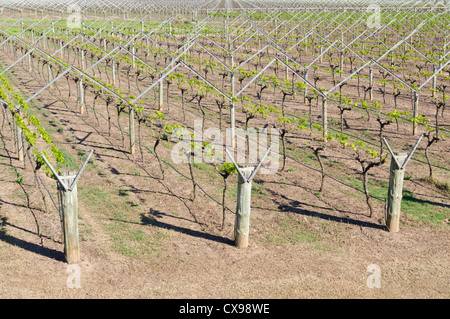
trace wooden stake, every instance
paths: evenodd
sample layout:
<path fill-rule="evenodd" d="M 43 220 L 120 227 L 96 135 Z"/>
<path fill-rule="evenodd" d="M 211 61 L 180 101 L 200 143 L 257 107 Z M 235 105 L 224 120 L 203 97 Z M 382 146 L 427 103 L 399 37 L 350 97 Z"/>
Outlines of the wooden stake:
<path fill-rule="evenodd" d="M 135 134 L 134 115 L 134 107 L 130 106 L 129 109 L 129 123 L 130 141 L 130 154 L 134 154 L 135 152 Z"/>
<path fill-rule="evenodd" d="M 86 67 L 85 58 L 85 50 L 83 49 L 81 49 L 81 69 L 84 71 Z"/>
<path fill-rule="evenodd" d="M 69 264 L 76 264 L 80 262 L 78 225 L 78 211 L 77 188 L 76 184 L 72 190 L 72 191 L 66 190 L 60 186 L 59 189 L 61 196 L 61 202 L 63 225 L 64 247 L 64 251 L 66 259 Z M 62 179 L 62 181 L 68 189 L 71 186 L 77 172 L 69 168 L 64 168 L 60 172 Z"/>
<path fill-rule="evenodd" d="M 387 210 L 386 223 L 387 227 L 390 232 L 399 232 L 399 225 L 401 210 L 401 205 L 403 184 L 404 174 L 404 169 L 398 166 L 403 164 L 407 157 L 407 154 L 403 152 L 399 153 L 395 153 L 395 160 L 393 157 L 391 161 L 390 174 L 388 196 L 388 206 Z"/>
<path fill-rule="evenodd" d="M 164 96 L 163 86 L 163 82 L 162 79 L 159 83 L 159 110 L 161 110 L 163 106 Z"/>
<path fill-rule="evenodd" d="M 371 102 L 373 99 L 373 67 L 374 66 L 370 65 L 369 70 L 369 86 L 370 90 L 369 93 L 369 98 Z"/>
<path fill-rule="evenodd" d="M 328 133 L 327 132 L 327 99 L 324 97 L 322 97 L 322 105 L 323 129 L 323 137 L 326 138 Z"/>
<path fill-rule="evenodd" d="M 236 217 L 235 224 L 235 241 L 236 245 L 240 248 L 244 248 L 248 247 L 249 234 L 250 220 L 251 198 L 251 191 L 252 181 L 248 182 L 244 180 L 240 174 L 238 174 L 237 199 Z M 241 168 L 243 174 L 246 179 L 248 179 L 252 173 L 254 169 L 253 167 Z"/>
<path fill-rule="evenodd" d="M 116 64 L 114 60 L 112 58 L 112 83 L 114 87 L 116 83 L 116 77 L 115 66 Z"/>
<path fill-rule="evenodd" d="M 432 89 L 433 89 L 432 93 L 432 97 L 435 98 L 436 94 L 436 76 L 434 76 L 432 80 Z M 435 63 L 433 66 L 433 74 L 436 73 L 437 69 L 437 67 Z"/>
<path fill-rule="evenodd" d="M 306 99 L 308 88 L 308 86 L 306 82 L 307 82 L 308 78 L 308 69 L 305 69 L 304 72 L 305 85 L 304 94 L 304 103 L 306 103 Z"/>
<path fill-rule="evenodd" d="M 414 118 L 413 125 L 413 135 L 417 134 L 416 133 L 417 124 L 416 121 L 418 114 L 419 99 L 419 95 L 418 92 L 414 91 L 414 100 L 413 117 Z"/>
<path fill-rule="evenodd" d="M 85 99 L 84 94 L 83 81 L 81 77 L 78 82 L 79 86 L 79 91 L 80 109 L 80 114 L 84 114 L 85 112 Z"/>
<path fill-rule="evenodd" d="M 31 53 L 29 53 L 27 59 L 28 57 L 28 70 L 30 74 L 32 71 L 32 64 Z"/>
<path fill-rule="evenodd" d="M 22 162 L 24 161 L 24 155 L 23 140 L 23 136 L 21 128 L 17 124 L 15 121 L 16 133 L 16 140 L 17 150 L 18 160 Z M 20 108 L 17 108 L 17 111 L 19 115 L 21 115 Z"/>

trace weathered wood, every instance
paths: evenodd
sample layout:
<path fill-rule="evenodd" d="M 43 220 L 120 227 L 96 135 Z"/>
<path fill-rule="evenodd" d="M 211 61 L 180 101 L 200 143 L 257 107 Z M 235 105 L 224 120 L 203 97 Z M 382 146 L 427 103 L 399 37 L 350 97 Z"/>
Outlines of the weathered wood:
<path fill-rule="evenodd" d="M 27 59 L 28 57 L 28 72 L 31 73 L 33 69 L 32 68 L 32 60 L 31 53 L 29 53 Z"/>
<path fill-rule="evenodd" d="M 246 182 L 238 173 L 237 200 L 236 216 L 234 233 L 235 235 L 235 241 L 236 245 L 240 248 L 244 248 L 248 247 L 249 236 L 250 222 L 251 198 L 251 193 L 252 181 Z M 241 168 L 244 177 L 247 179 L 250 177 L 254 169 L 253 167 Z"/>
<path fill-rule="evenodd" d="M 373 67 L 374 66 L 370 65 L 369 70 L 369 98 L 371 102 L 373 99 Z"/>
<path fill-rule="evenodd" d="M 163 82 L 164 81 L 160 80 L 159 85 L 159 110 L 161 110 L 163 106 L 164 100 L 164 93 Z"/>
<path fill-rule="evenodd" d="M 78 82 L 79 88 L 79 94 L 80 110 L 80 114 L 84 114 L 85 112 L 85 99 L 83 83 L 83 79 L 81 77 Z"/>
<path fill-rule="evenodd" d="M 48 80 L 49 84 L 53 79 L 52 76 L 51 67 L 50 63 L 47 64 L 48 74 Z M 49 85 L 49 87 L 52 87 L 52 85 Z"/>
<path fill-rule="evenodd" d="M 115 72 L 116 67 L 116 63 L 112 58 L 112 85 L 115 86 L 116 84 L 116 70 Z"/>
<path fill-rule="evenodd" d="M 327 115 L 327 99 L 324 97 L 322 97 L 322 105 L 323 129 L 323 137 L 326 138 L 328 133 L 327 124 L 328 124 Z"/>
<path fill-rule="evenodd" d="M 81 69 L 84 71 L 86 69 L 85 54 L 85 50 L 83 49 L 81 49 Z"/>
<path fill-rule="evenodd" d="M 129 106 L 129 125 L 130 143 L 130 154 L 135 154 L 135 128 L 134 113 L 135 115 L 134 107 Z"/>
<path fill-rule="evenodd" d="M 396 158 L 397 162 L 392 158 L 391 162 L 390 171 L 389 186 L 388 195 L 388 203 L 386 221 L 386 226 L 390 232 L 398 232 L 401 212 L 401 205 L 403 185 L 404 175 L 404 169 L 398 167 L 397 163 L 402 166 L 407 157 L 407 154 L 403 152 L 400 153 L 394 153 Z"/>
<path fill-rule="evenodd" d="M 80 260 L 78 225 L 78 211 L 77 188 L 76 184 L 72 190 L 66 191 L 63 187 L 59 187 L 61 202 L 64 244 L 64 252 L 66 259 L 69 264 L 77 264 Z M 69 188 L 74 180 L 76 173 L 74 170 L 68 168 L 64 168 L 59 172 L 63 183 Z"/>
<path fill-rule="evenodd" d="M 231 143 L 232 147 L 236 147 L 236 139 L 235 135 L 236 129 L 235 108 L 233 100 L 230 104 L 230 121 L 231 139 Z M 234 58 L 233 54 L 234 53 L 230 53 L 230 58 L 231 68 L 232 70 L 230 74 L 231 87 L 231 91 L 232 99 L 235 95 L 235 83 L 234 62 Z M 231 52 L 231 45 L 229 42 L 229 51 Z"/>
<path fill-rule="evenodd" d="M 435 75 L 432 79 L 432 97 L 435 98 L 436 94 L 436 77 Z M 433 74 L 436 73 L 437 69 L 437 67 L 435 63 L 433 66 Z"/>
<path fill-rule="evenodd" d="M 131 45 L 132 53 L 132 68 L 135 69 L 136 69 L 136 60 L 135 56 L 136 52 L 135 45 L 133 44 Z"/>
<path fill-rule="evenodd" d="M 419 99 L 419 95 L 417 91 L 414 91 L 414 98 L 413 115 L 414 120 L 413 123 L 413 135 L 417 134 L 416 133 L 417 125 L 416 120 L 418 115 Z"/>
<path fill-rule="evenodd" d="M 23 134 L 21 128 L 17 124 L 15 121 L 16 135 L 16 140 L 17 152 L 18 160 L 22 162 L 24 161 L 24 155 L 23 138 Z M 17 111 L 19 115 L 21 115 L 20 108 L 17 108 Z"/>
<path fill-rule="evenodd" d="M 308 90 L 308 85 L 306 84 L 308 79 L 308 69 L 305 69 L 304 72 L 305 85 L 304 92 L 304 103 L 306 103 L 307 92 Z"/>

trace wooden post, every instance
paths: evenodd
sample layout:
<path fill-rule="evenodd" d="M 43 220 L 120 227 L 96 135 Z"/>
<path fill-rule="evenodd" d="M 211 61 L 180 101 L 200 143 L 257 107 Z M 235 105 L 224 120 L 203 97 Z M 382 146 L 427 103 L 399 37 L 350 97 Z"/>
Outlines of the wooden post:
<path fill-rule="evenodd" d="M 85 68 L 85 50 L 83 49 L 81 49 L 81 68 L 84 72 Z"/>
<path fill-rule="evenodd" d="M 321 64 L 323 61 L 323 55 L 322 57 L 323 53 L 323 46 L 321 41 L 320 44 L 320 60 L 319 60 Z"/>
<path fill-rule="evenodd" d="M 48 79 L 49 83 L 53 80 L 52 76 L 50 63 L 47 63 L 48 75 Z M 53 85 L 48 86 L 50 87 Z"/>
<path fill-rule="evenodd" d="M 235 102 L 231 101 L 230 106 L 230 122 L 231 140 L 231 144 L 234 149 L 236 146 L 236 129 L 235 108 L 234 103 Z M 232 43 L 228 42 L 228 50 L 230 53 L 230 59 L 231 71 L 230 75 L 231 95 L 233 99 L 235 96 L 235 77 L 234 62 L 234 58 L 233 54 L 231 50 L 231 44 Z"/>
<path fill-rule="evenodd" d="M 133 43 L 131 48 L 132 50 L 132 65 L 133 69 L 136 69 L 136 60 L 135 56 L 136 52 L 135 49 L 135 45 Z"/>
<path fill-rule="evenodd" d="M 16 139 L 17 150 L 18 160 L 22 162 L 24 161 L 24 155 L 23 140 L 23 136 L 21 128 L 17 124 L 17 122 L 13 122 L 15 123 L 16 133 Z M 16 106 L 16 110 L 19 115 L 21 115 L 20 108 Z"/>
<path fill-rule="evenodd" d="M 251 199 L 251 191 L 252 181 L 248 182 L 244 180 L 240 174 L 238 174 L 237 199 L 237 203 L 235 224 L 235 228 L 234 232 L 235 236 L 235 241 L 236 245 L 240 248 L 244 248 L 248 247 L 249 233 L 250 221 Z M 241 168 L 243 174 L 246 179 L 248 179 L 252 173 L 254 169 L 253 167 Z"/>
<path fill-rule="evenodd" d="M 159 110 L 161 110 L 163 106 L 164 96 L 163 85 L 163 81 L 162 79 L 159 83 Z"/>
<path fill-rule="evenodd" d="M 389 184 L 388 197 L 388 204 L 386 220 L 386 226 L 390 232 L 399 232 L 399 225 L 401 209 L 402 192 L 403 186 L 404 172 L 404 168 L 398 167 L 397 163 L 402 166 L 407 157 L 407 154 L 403 152 L 400 153 L 395 153 L 395 159 L 398 161 L 396 162 L 393 157 L 391 161 L 390 172 Z"/>
<path fill-rule="evenodd" d="M 116 79 L 115 64 L 116 64 L 113 58 L 112 61 L 112 83 L 114 87 L 116 83 Z"/>
<path fill-rule="evenodd" d="M 418 114 L 419 96 L 418 92 L 416 91 L 414 91 L 414 100 L 413 117 L 414 118 L 413 125 L 413 135 L 417 134 L 416 133 L 417 124 L 416 121 Z"/>
<path fill-rule="evenodd" d="M 129 124 L 130 142 L 130 154 L 134 154 L 135 152 L 135 134 L 134 115 L 134 108 L 133 106 L 129 106 Z"/>
<path fill-rule="evenodd" d="M 63 47 L 63 43 L 62 39 L 59 40 L 60 46 L 60 58 L 63 59 L 63 51 L 64 51 Z"/>
<path fill-rule="evenodd" d="M 79 91 L 80 109 L 80 114 L 84 114 L 85 112 L 85 101 L 84 92 L 83 81 L 81 77 L 78 82 L 79 86 Z"/>
<path fill-rule="evenodd" d="M 304 103 L 306 103 L 306 99 L 308 88 L 308 86 L 306 82 L 308 79 L 308 69 L 305 69 L 304 72 L 305 83 L 304 96 Z"/>
<path fill-rule="evenodd" d="M 80 262 L 78 225 L 78 209 L 77 190 L 77 186 L 75 185 L 72 191 L 67 191 L 61 186 L 57 187 L 59 188 L 61 201 L 63 229 L 64 243 L 64 251 L 66 259 L 69 264 L 76 264 Z M 67 168 L 63 168 L 60 172 L 61 179 L 67 188 L 71 186 L 76 174 L 74 170 Z"/>
<path fill-rule="evenodd" d="M 32 62 L 31 53 L 29 53 L 27 59 L 28 57 L 28 72 L 31 73 L 32 71 Z"/>
<path fill-rule="evenodd" d="M 326 97 L 322 97 L 322 105 L 323 129 L 323 137 L 326 138 L 328 133 L 327 132 L 327 101 Z"/>
<path fill-rule="evenodd" d="M 370 90 L 369 91 L 369 96 L 371 102 L 373 99 L 373 67 L 374 66 L 370 65 L 369 70 L 369 86 Z"/>
<path fill-rule="evenodd" d="M 288 73 L 289 70 L 287 65 L 289 61 L 288 60 L 287 54 L 285 57 L 285 64 L 286 62 L 285 71 L 285 78 L 288 79 L 288 75 L 289 71 Z"/>
<path fill-rule="evenodd" d="M 435 98 L 436 94 L 436 76 L 433 76 L 432 83 L 432 89 L 433 89 L 432 93 L 432 97 Z M 437 71 L 437 67 L 435 63 L 433 66 L 433 74 Z"/>

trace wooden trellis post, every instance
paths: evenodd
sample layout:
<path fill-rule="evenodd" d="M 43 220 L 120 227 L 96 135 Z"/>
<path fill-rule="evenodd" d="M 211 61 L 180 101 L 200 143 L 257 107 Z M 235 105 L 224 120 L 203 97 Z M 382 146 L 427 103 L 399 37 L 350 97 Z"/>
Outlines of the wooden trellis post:
<path fill-rule="evenodd" d="M 57 185 L 59 193 L 59 196 L 61 203 L 62 229 L 64 245 L 64 252 L 66 259 L 69 264 L 76 264 L 80 262 L 79 242 L 78 221 L 78 207 L 77 186 L 77 182 L 94 151 L 91 150 L 77 175 L 75 170 L 68 168 L 61 169 L 59 175 L 47 159 L 46 156 L 42 156 L 43 160 L 44 160 L 57 179 Z"/>
<path fill-rule="evenodd" d="M 81 69 L 84 71 L 86 69 L 85 54 L 86 54 L 85 49 L 81 49 Z"/>
<path fill-rule="evenodd" d="M 79 88 L 79 94 L 80 110 L 80 114 L 84 114 L 85 112 L 85 99 L 84 92 L 83 81 L 82 77 L 80 77 L 78 82 Z"/>
<path fill-rule="evenodd" d="M 52 82 L 53 78 L 52 77 L 51 67 L 50 63 L 47 63 L 48 75 L 48 81 L 49 83 Z M 50 83 L 49 87 L 53 86 Z"/>
<path fill-rule="evenodd" d="M 371 102 L 373 99 L 373 65 L 370 65 L 369 68 L 369 98 Z"/>
<path fill-rule="evenodd" d="M 58 185 L 59 194 L 61 202 L 62 228 L 64 243 L 64 253 L 69 264 L 77 264 L 80 260 L 79 244 L 78 221 L 78 207 L 77 188 L 76 184 L 72 190 L 69 189 L 75 178 L 76 171 L 69 168 L 63 168 L 60 172 L 62 181 L 68 190 Z"/>
<path fill-rule="evenodd" d="M 423 135 L 421 135 L 410 153 L 402 152 L 393 152 L 389 145 L 383 136 L 383 140 L 392 156 L 390 171 L 388 195 L 388 203 L 386 221 L 387 229 L 391 232 L 398 232 L 399 228 L 401 212 L 401 204 L 403 187 L 404 171 L 407 164 L 418 145 Z"/>
<path fill-rule="evenodd" d="M 248 246 L 250 223 L 251 199 L 251 194 L 252 180 L 248 181 L 249 178 L 254 171 L 254 167 L 246 167 L 242 168 L 240 174 L 238 174 L 237 197 L 236 216 L 234 233 L 235 235 L 235 241 L 236 245 L 240 248 L 244 248 Z"/>
<path fill-rule="evenodd" d="M 417 124 L 416 121 L 418 115 L 419 99 L 419 93 L 416 91 L 414 91 L 414 97 L 413 114 L 413 119 L 414 117 L 413 126 L 413 135 L 417 134 L 416 133 Z"/>
<path fill-rule="evenodd" d="M 160 78 L 162 78 L 162 74 L 160 74 L 159 83 L 158 82 L 159 87 L 158 91 L 159 97 L 158 104 L 159 110 L 161 110 L 163 106 L 164 96 L 163 80 Z"/>
<path fill-rule="evenodd" d="M 32 62 L 31 53 L 29 53 L 27 59 L 28 57 L 28 72 L 31 73 L 33 69 L 32 68 Z"/>
<path fill-rule="evenodd" d="M 134 115 L 135 111 L 133 106 L 130 105 L 129 108 L 129 125 L 130 143 L 130 154 L 135 154 L 135 130 Z"/>
<path fill-rule="evenodd" d="M 323 132 L 323 137 L 326 138 L 328 134 L 328 130 L 327 126 L 328 122 L 327 115 L 327 98 L 323 96 L 322 99 L 322 108 Z"/>
<path fill-rule="evenodd" d="M 112 83 L 114 87 L 116 84 L 116 61 L 115 63 L 114 59 L 110 60 L 112 61 Z"/>
<path fill-rule="evenodd" d="M 24 155 L 23 138 L 23 134 L 21 129 L 17 123 L 18 122 L 14 121 L 16 130 L 16 140 L 17 152 L 18 160 L 22 162 L 24 161 Z M 19 115 L 20 116 L 21 115 L 20 108 L 19 106 L 16 106 L 16 111 Z"/>
<path fill-rule="evenodd" d="M 308 70 L 306 67 L 304 70 L 305 89 L 304 90 L 304 103 L 306 103 L 306 99 L 307 95 L 308 87 L 306 84 L 306 83 L 308 80 Z"/>
<path fill-rule="evenodd" d="M 256 174 L 270 150 L 270 147 L 269 147 L 256 167 L 250 167 L 240 168 L 226 147 L 226 152 L 235 166 L 238 172 L 237 201 L 235 225 L 234 231 L 235 243 L 239 248 L 244 248 L 248 247 L 250 226 L 251 197 L 252 180 Z"/>
<path fill-rule="evenodd" d="M 435 98 L 436 94 L 436 76 L 433 76 L 432 81 L 432 98 Z M 437 67 L 435 63 L 433 66 L 433 74 L 435 74 L 437 70 Z"/>

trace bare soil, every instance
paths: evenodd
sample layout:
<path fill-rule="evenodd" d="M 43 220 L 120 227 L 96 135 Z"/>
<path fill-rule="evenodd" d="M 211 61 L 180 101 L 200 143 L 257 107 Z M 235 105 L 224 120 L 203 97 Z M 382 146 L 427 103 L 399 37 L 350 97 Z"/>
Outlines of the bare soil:
<path fill-rule="evenodd" d="M 370 219 L 361 193 L 328 177 L 324 193 L 317 194 L 320 173 L 289 157 L 287 165 L 292 171 L 271 175 L 260 175 L 255 179 L 252 205 L 250 245 L 247 249 L 237 249 L 233 242 L 234 215 L 229 211 L 224 231 L 220 231 L 221 206 L 199 191 L 194 202 L 190 201 L 192 189 L 190 181 L 168 167 L 162 181 L 156 158 L 146 151 L 143 163 L 138 152 L 134 157 L 126 152 L 126 143 L 116 128 L 109 137 L 106 123 L 102 118 L 99 126 L 91 112 L 81 117 L 73 100 L 63 101 L 55 87 L 36 98 L 42 120 L 51 128 L 53 138 L 79 166 L 90 149 L 95 151 L 93 163 L 89 164 L 78 183 L 81 250 L 81 289 L 72 289 L 67 286 L 67 264 L 64 259 L 59 215 L 50 202 L 46 213 L 29 164 L 27 170 L 15 158 L 12 134 L 6 125 L 1 131 L 0 164 L 2 168 L 0 194 L 0 297 L 6 298 L 296 298 L 450 298 L 450 271 L 448 219 L 437 225 L 408 214 L 402 214 L 400 233 L 390 233 L 385 230 L 383 216 L 384 203 L 376 202 L 376 215 Z M 411 172 L 419 171 L 411 180 L 405 180 L 405 189 L 415 194 L 417 201 L 434 206 L 436 211 L 449 215 L 450 200 L 445 194 L 420 180 L 425 174 L 424 162 L 410 163 Z M 199 184 L 217 199 L 221 198 L 221 178 L 199 168 L 197 172 Z M 14 68 L 14 77 L 26 96 L 40 88 L 22 68 Z M 372 263 L 381 267 L 381 288 L 368 288 L 368 267 Z M 56 182 L 41 173 L 44 183 L 56 199 Z M 358 167 L 344 153 L 340 160 L 353 174 Z M 386 180 L 388 172 L 386 166 L 374 171 L 372 177 Z M 436 144 L 435 153 L 448 152 L 448 144 Z M 437 170 L 437 176 L 444 180 L 449 177 L 445 170 Z M 170 149 L 162 147 L 162 158 L 170 159 Z M 177 165 L 177 169 L 188 177 L 187 165 Z M 57 86 L 63 93 L 68 91 L 62 79 Z M 234 211 L 235 198 L 229 197 L 228 206 Z M 200 116 L 189 113 L 187 124 Z M 237 183 L 234 175 L 229 182 L 231 189 Z M 18 183 L 18 172 L 24 177 L 24 183 Z M 441 160 L 448 169 L 448 157 Z M 103 105 L 98 112 L 106 116 Z M 329 175 L 340 173 L 330 168 Z M 336 151 L 330 152 L 328 156 L 336 156 Z"/>

